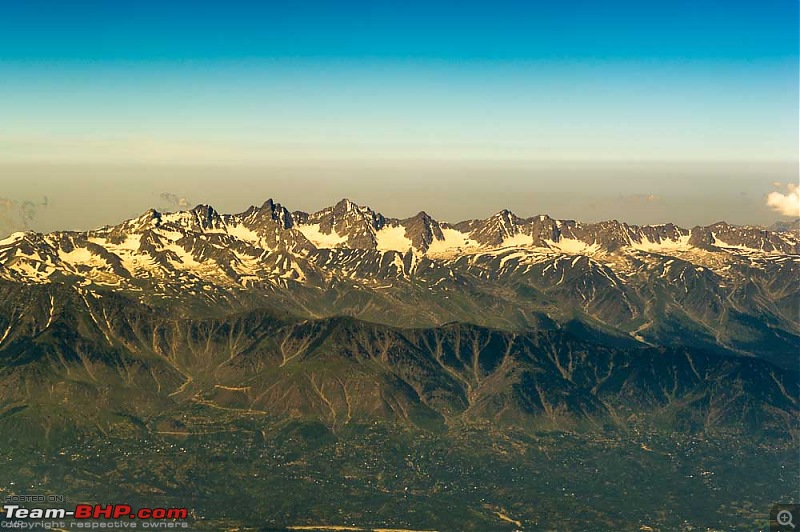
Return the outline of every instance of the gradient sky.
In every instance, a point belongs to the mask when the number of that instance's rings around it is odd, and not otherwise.
[[[487,216],[506,206],[524,216],[542,213],[587,221],[613,217],[636,223],[677,222],[688,226],[724,219],[733,223],[767,223],[787,217],[766,207],[766,195],[798,180],[798,2],[794,0],[735,1],[389,2],[382,1],[324,2],[138,2],[13,0],[0,3],[0,188],[1,225],[28,225],[34,229],[85,228],[114,222],[164,203],[159,194],[168,192],[233,213],[272,196],[293,209],[314,210],[346,196],[393,216],[410,216],[422,208],[445,220]]]

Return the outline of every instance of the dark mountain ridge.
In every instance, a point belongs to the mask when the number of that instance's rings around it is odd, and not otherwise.
[[[436,328],[402,329],[341,317],[313,321],[256,310],[214,319],[178,318],[111,293],[99,294],[54,287],[30,287],[15,303],[26,308],[0,344],[0,416],[6,424],[31,422],[46,414],[62,420],[64,426],[94,424],[162,423],[169,413],[197,404],[246,415],[268,412],[270,416],[320,419],[333,430],[345,423],[384,419],[430,428],[478,420],[565,428],[610,424],[625,427],[634,419],[678,430],[700,431],[729,430],[796,434],[799,375],[754,358],[682,348],[654,348],[603,340],[590,329],[553,329],[513,333],[464,324],[451,324]]]

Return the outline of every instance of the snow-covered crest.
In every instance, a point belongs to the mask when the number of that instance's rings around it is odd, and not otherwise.
[[[91,282],[116,286],[132,285],[144,279],[163,279],[163,283],[209,283],[227,286],[245,286],[252,282],[283,283],[288,279],[307,283],[338,276],[374,277],[378,281],[385,282],[384,264],[399,264],[391,275],[409,275],[410,266],[423,258],[441,265],[450,261],[516,249],[519,257],[590,256],[625,271],[634,260],[656,260],[660,257],[676,257],[722,271],[733,260],[750,260],[751,256],[793,261],[800,252],[797,235],[723,224],[686,230],[670,224],[658,226],[632,226],[617,221],[588,224],[552,219],[544,215],[524,219],[504,210],[490,217],[452,224],[438,221],[423,212],[406,219],[388,218],[373,210],[346,199],[314,213],[292,212],[271,200],[238,214],[222,214],[205,204],[189,210],[163,214],[153,210],[117,225],[86,232],[16,233],[0,241],[0,278],[26,282],[48,282],[68,276],[82,277]],[[406,264],[401,257],[410,253],[415,258]],[[397,254],[387,262],[381,257],[385,254]]]

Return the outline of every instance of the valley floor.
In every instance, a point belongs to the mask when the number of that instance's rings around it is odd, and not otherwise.
[[[65,494],[69,502],[190,508],[190,525],[197,529],[242,529],[349,530],[531,530],[552,529],[575,530],[751,530],[767,528],[768,511],[774,503],[799,501],[796,444],[743,440],[732,433],[689,435],[641,429],[574,432],[492,428],[489,424],[468,425],[436,433],[384,423],[352,424],[334,434],[321,423],[296,421],[267,424],[262,420],[236,420],[233,430],[200,434],[109,433],[102,437],[59,438],[57,446],[38,442],[12,444],[8,433],[0,449],[0,489],[5,493]]]

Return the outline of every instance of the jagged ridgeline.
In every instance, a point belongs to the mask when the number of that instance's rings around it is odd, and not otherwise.
[[[489,218],[452,224],[437,221],[424,213],[399,221],[346,200],[316,213],[292,212],[270,200],[241,214],[224,215],[205,205],[177,214],[152,211],[118,225],[85,232],[17,233],[0,242],[0,486],[25,485],[87,501],[108,502],[108,497],[150,505],[155,495],[196,509],[209,529],[337,523],[449,530],[498,530],[532,527],[579,529],[685,528],[686,523],[728,529],[764,529],[767,504],[796,497],[800,334],[800,239],[795,231],[718,225],[685,229],[670,224],[639,227],[615,221],[587,224],[539,216],[522,219],[505,210]]]

